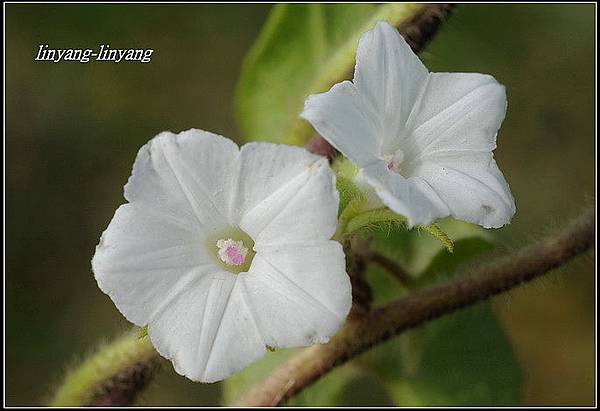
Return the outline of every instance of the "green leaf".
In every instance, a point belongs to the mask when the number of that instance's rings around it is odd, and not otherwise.
[[[391,393],[382,380],[372,373],[362,372],[350,379],[347,378],[334,394],[329,396],[328,403],[310,402],[306,402],[306,406],[326,406],[349,407],[388,406],[394,406],[393,398]]]
[[[361,380],[365,378],[364,372],[350,363],[334,369],[316,382],[288,401],[285,405],[295,407],[305,407],[310,406],[329,407],[345,405],[349,405],[349,401],[347,387],[357,380]],[[391,403],[391,394],[387,394],[387,388],[378,381],[371,381],[372,385],[376,385],[380,392],[382,391],[386,393]]]
[[[437,239],[420,231],[414,230],[409,231],[403,228],[396,229],[382,226],[369,232],[372,238],[371,248],[396,262],[408,275],[417,281],[411,284],[411,289],[418,289],[438,282],[458,272],[460,267],[480,257],[493,249],[491,235],[485,230],[475,225],[451,219],[447,219],[437,223],[443,228],[443,232],[456,239],[453,244],[454,252],[450,254],[446,247]],[[383,304],[396,299],[408,291],[376,264],[371,264],[368,269],[367,274],[369,282],[374,292],[374,304]]]
[[[366,355],[371,366],[387,383],[397,406],[480,406],[517,405],[520,399],[521,371],[511,345],[489,303],[483,303],[441,318],[409,331],[377,348]],[[448,253],[439,243],[428,236],[411,236],[394,234],[390,237],[375,236],[374,245],[381,247],[391,242],[405,252],[396,254],[396,261],[411,269],[410,273],[418,277],[417,288],[425,287],[450,277],[459,272],[460,267],[482,257],[493,249],[489,233],[479,227],[454,220],[447,220],[440,223],[452,236],[458,237],[453,254]],[[390,294],[399,290],[397,284],[395,291],[386,281],[391,281],[387,275],[379,269],[370,268],[369,279],[374,289],[377,302],[386,302],[394,298]]]
[[[418,371],[412,375],[392,374],[391,366],[394,362],[390,357],[390,353],[381,354],[387,361],[379,360],[380,366],[387,367],[387,380],[397,406],[514,406],[520,403],[522,375],[516,356],[506,336],[489,303],[482,303],[434,321],[426,325],[424,342]]]
[[[490,241],[481,237],[470,237],[461,239],[455,242],[455,251],[452,255],[444,251],[439,251],[430,262],[427,268],[417,275],[420,287],[437,283],[444,279],[447,279],[460,272],[461,266],[492,251],[495,247]]]
[[[477,238],[489,244],[493,244],[493,234],[479,226],[450,218],[446,218],[435,223],[449,237],[454,241],[453,254],[448,253],[446,247],[438,240],[429,235],[423,235],[413,236],[411,245],[412,251],[407,259],[405,268],[412,274],[417,277],[421,276],[428,273],[427,268],[436,257],[441,256],[445,256],[447,261],[451,261],[455,264],[461,264],[478,256],[478,254],[470,254],[463,249],[466,245],[459,246],[459,241],[471,238]]]
[[[371,29],[378,20],[385,20],[396,26],[412,18],[423,9],[425,4],[280,4],[276,5],[252,49],[244,62],[237,90],[237,117],[245,140],[266,140],[274,142],[303,145],[312,133],[312,128],[298,117],[305,99],[309,94],[327,91],[335,82],[351,77],[355,62],[356,47],[361,34]]]

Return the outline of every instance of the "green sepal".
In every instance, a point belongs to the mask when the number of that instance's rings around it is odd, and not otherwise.
[[[346,225],[344,231],[344,235],[349,235],[364,231],[386,230],[390,231],[398,229],[408,229],[407,220],[404,216],[398,214],[386,208],[379,208],[361,213],[349,220]],[[453,243],[449,236],[435,223],[428,226],[418,225],[414,226],[419,230],[424,230],[439,241],[449,252],[453,252]]]
[[[148,325],[146,325],[139,329],[137,336],[138,339],[140,339],[144,338],[148,336]]]

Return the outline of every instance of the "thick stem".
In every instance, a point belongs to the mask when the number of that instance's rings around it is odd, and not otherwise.
[[[141,390],[145,387],[160,366],[160,358],[147,337],[139,338],[137,332],[130,332],[110,344],[100,348],[77,368],[72,371],[68,372],[50,404],[52,406],[62,407],[69,406],[126,406],[132,404]]]
[[[480,301],[524,283],[568,262],[573,258],[594,246],[595,230],[595,210],[589,210],[561,232],[492,262],[474,269],[467,275],[440,285],[411,295],[372,311],[366,315],[351,321],[327,344],[310,347],[279,367],[264,381],[253,388],[239,404],[245,406],[277,406],[309,385],[334,368],[372,347],[406,330],[466,306]]]

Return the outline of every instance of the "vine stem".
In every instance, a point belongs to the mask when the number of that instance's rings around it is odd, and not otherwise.
[[[55,407],[84,406],[122,406],[131,404],[135,399],[140,391],[146,386],[160,366],[160,358],[147,337],[140,338],[137,331],[130,331],[114,341],[101,347],[92,355],[76,368],[68,372],[49,405]]]
[[[328,343],[307,348],[295,357],[279,366],[268,378],[250,390],[238,405],[243,406],[277,406],[313,383],[332,369],[380,343],[413,327],[510,289],[544,274],[564,264],[595,245],[595,213],[593,209],[584,213],[561,232],[472,270],[459,278],[411,295],[372,311],[359,318],[354,318]]]

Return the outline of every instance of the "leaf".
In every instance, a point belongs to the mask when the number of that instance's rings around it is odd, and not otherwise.
[[[372,373],[362,372],[343,384],[336,394],[331,397],[329,404],[314,403],[315,406],[359,407],[377,406],[381,407],[394,406],[392,395],[384,383],[377,376]],[[312,403],[306,403],[306,406],[313,405]]]
[[[454,252],[450,254],[441,242],[429,235],[424,235],[421,231],[413,230],[409,231],[401,227],[396,229],[392,226],[382,227],[369,231],[372,238],[371,248],[396,262],[408,275],[416,280],[411,286],[413,290],[434,284],[459,272],[460,267],[480,257],[494,248],[490,234],[479,226],[451,219],[447,219],[438,223],[450,237],[456,238],[453,244]],[[408,290],[402,286],[379,266],[372,263],[367,272],[369,282],[374,292],[374,304],[382,304],[392,301],[405,294]]]
[[[520,399],[521,371],[512,347],[489,303],[483,303],[441,318],[409,331],[373,350],[366,356],[372,368],[386,381],[397,406],[500,406],[518,405]],[[454,275],[461,266],[480,258],[494,248],[488,232],[476,226],[454,220],[446,220],[440,223],[452,236],[458,236],[453,254],[448,253],[439,243],[428,236],[397,236],[391,240],[397,245],[404,242],[408,251],[399,255],[404,267],[410,267],[418,278],[417,288],[429,286]],[[370,268],[369,275],[376,295],[383,294],[390,300],[389,284],[385,284],[382,277],[386,274]],[[385,240],[379,237],[379,243],[373,242],[381,247]]]
[[[489,303],[483,303],[428,323],[425,329],[425,339],[421,355],[419,371],[410,376],[397,376],[389,378],[389,386],[397,406],[514,406],[520,403],[522,375],[516,356]],[[384,356],[390,364],[389,353]]]
[[[358,380],[363,380],[367,377],[362,370],[350,363],[334,369],[292,398],[284,405],[295,407],[305,407],[310,406],[329,407],[347,405],[353,400],[348,397],[347,387]],[[370,381],[372,386],[376,386],[380,392],[383,391],[391,401],[391,394],[387,394],[387,388],[378,381]]]
[[[303,145],[312,133],[312,128],[298,117],[305,99],[309,94],[326,91],[334,84],[352,75],[357,45],[361,34],[371,29],[377,20],[386,20],[391,24],[397,26],[413,17],[423,9],[425,4],[279,4],[275,6],[256,42],[244,62],[237,90],[237,118],[245,140],[265,140],[274,142]]]
[[[439,251],[431,261],[426,269],[418,275],[420,287],[427,285],[438,283],[443,279],[449,278],[460,272],[460,267],[471,261],[481,257],[483,255],[490,252],[494,249],[494,245],[486,239],[479,237],[472,237],[459,240],[455,242],[455,251],[452,255],[444,251]]]
[[[462,240],[472,238],[478,238],[492,246],[493,242],[493,236],[489,230],[486,230],[479,226],[450,218],[446,218],[437,222],[436,225],[454,241],[453,254],[447,252],[444,245],[438,240],[429,235],[419,235],[413,237],[412,252],[405,268],[416,277],[420,277],[428,272],[428,267],[435,258],[439,256],[445,256],[447,261],[452,261],[453,264],[461,264],[474,258],[479,256],[479,254],[470,254],[463,248],[466,246],[457,244]]]

